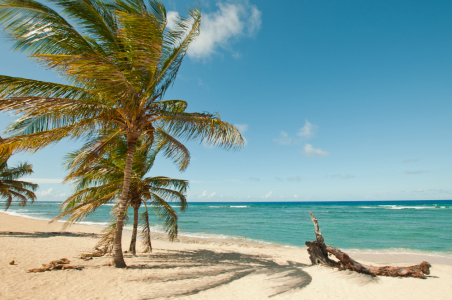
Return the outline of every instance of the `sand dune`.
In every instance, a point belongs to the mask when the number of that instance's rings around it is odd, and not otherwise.
[[[102,228],[91,226],[74,225],[64,232],[60,231],[61,223],[50,224],[46,221],[29,219],[0,213],[0,299],[166,299],[170,298],[189,299],[298,299],[452,299],[452,267],[447,259],[433,258],[431,274],[427,279],[375,277],[318,266],[311,266],[305,249],[222,240],[208,240],[180,237],[179,242],[167,242],[164,236],[154,235],[152,255],[140,253],[135,257],[125,253],[128,269],[117,269],[106,265],[111,259],[106,256],[87,261],[79,259],[81,253],[92,251]],[[28,274],[27,270],[64,257],[68,258],[72,264],[85,266],[84,270],[62,270]],[[423,257],[406,255],[392,256],[356,255],[372,264],[397,262],[401,265],[418,264]],[[128,245],[129,240],[125,234],[124,245]],[[10,260],[15,260],[16,265],[9,265]]]

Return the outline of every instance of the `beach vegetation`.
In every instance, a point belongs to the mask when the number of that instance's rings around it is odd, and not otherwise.
[[[7,162],[11,155],[0,156],[0,199],[5,200],[5,211],[9,208],[13,202],[18,202],[20,206],[25,206],[30,201],[32,204],[36,198],[35,192],[39,185],[26,181],[18,180],[24,176],[31,175],[33,172],[32,165],[26,162],[22,163],[18,163],[15,167],[10,167]],[[0,143],[3,141],[0,137]]]
[[[158,135],[158,129],[153,147],[143,148],[139,141],[135,152],[128,197],[128,203],[125,215],[129,208],[133,208],[133,225],[131,241],[129,250],[132,254],[136,254],[136,243],[139,224],[142,230],[141,237],[145,248],[144,252],[152,251],[149,215],[151,209],[164,222],[163,228],[168,234],[170,240],[174,240],[178,235],[177,214],[168,201],[180,207],[180,211],[184,211],[187,206],[185,194],[188,188],[188,180],[174,179],[162,176],[150,177],[145,177],[153,165],[156,157],[159,152],[179,147],[181,154],[175,161],[182,168],[187,168],[189,157],[188,150],[181,144],[171,146],[176,140],[166,140],[167,136]],[[71,173],[65,178],[65,182],[71,182],[75,188],[74,194],[64,201],[61,206],[63,212],[53,220],[58,220],[65,216],[69,216],[66,222],[66,226],[82,220],[95,211],[102,205],[109,203],[117,204],[117,200],[121,198],[123,179],[127,149],[127,143],[123,139],[118,141],[116,148],[106,153],[104,157],[94,165],[86,168],[70,168],[74,160],[81,160],[80,156],[87,155],[82,149],[66,155],[66,164]],[[117,219],[113,218],[111,223],[104,229],[104,234],[97,246],[111,248]],[[139,214],[139,209],[143,205],[145,210]],[[118,209],[116,204],[113,209]]]
[[[186,112],[187,102],[180,100],[163,100],[166,91],[173,84],[189,45],[199,36],[201,20],[200,8],[188,8],[186,17],[180,15],[169,29],[165,6],[161,2],[136,0],[95,1],[83,0],[51,0],[61,13],[42,3],[32,0],[0,0],[0,24],[14,42],[15,49],[26,53],[44,68],[53,70],[68,83],[64,84],[0,75],[0,112],[13,111],[21,117],[7,127],[8,138],[2,143],[0,151],[13,153],[20,151],[34,152],[64,139],[88,139],[92,142],[84,149],[91,154],[85,157],[84,165],[94,165],[109,149],[108,145],[119,136],[124,137],[127,142],[127,151],[121,195],[121,200],[118,205],[113,250],[113,265],[117,267],[127,267],[123,258],[121,241],[124,217],[127,206],[134,154],[137,143],[141,139],[143,144],[152,145],[156,127],[162,127],[172,136],[186,140],[198,138],[205,144],[229,149],[243,146],[244,142],[237,127],[221,120],[218,114]]]

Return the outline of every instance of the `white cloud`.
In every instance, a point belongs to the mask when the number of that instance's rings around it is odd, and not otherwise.
[[[260,181],[260,179],[256,177],[251,177],[253,176],[249,177],[249,180],[254,181]]]
[[[54,189],[53,188],[49,188],[49,189],[39,192],[35,193],[39,196],[46,197],[52,197],[50,198],[59,197],[64,197],[68,194],[62,192],[56,191],[60,193],[55,193]]]
[[[227,3],[217,3],[218,10],[214,12],[202,15],[201,29],[199,37],[191,44],[187,53],[189,57],[197,59],[206,58],[213,54],[217,47],[228,48],[235,38],[252,35],[260,29],[261,23],[261,13],[254,4],[252,5],[247,2]],[[174,12],[170,12],[172,17],[178,16]],[[237,52],[233,54],[237,57]],[[173,26],[173,23],[168,27]]]
[[[62,183],[63,179],[57,179],[39,178],[24,178],[24,181],[28,181],[34,183]]]
[[[303,139],[308,139],[314,137],[314,136],[318,129],[318,126],[314,125],[312,125],[307,119],[305,122],[305,126],[299,129],[297,136]]]
[[[167,14],[167,27],[170,29],[175,29],[176,27],[175,21],[178,19],[179,15],[179,13],[175,11],[168,11]]]
[[[197,198],[211,198],[216,197],[216,192],[213,192],[208,195],[207,192],[208,191],[203,191],[202,195],[201,196],[197,196]],[[218,197],[222,197],[224,196],[220,196]]]
[[[205,141],[203,141],[202,144],[205,148],[209,149],[213,149],[215,146],[209,144]]]
[[[244,136],[243,133],[247,131],[248,129],[248,124],[234,124],[234,125],[240,132],[244,141],[244,146],[248,145],[247,144],[247,140]]]
[[[45,196],[50,194],[53,190],[53,188],[50,188],[47,190],[36,193],[40,196]]]
[[[303,141],[311,138],[315,136],[315,135],[318,130],[318,126],[312,124],[307,120],[305,120],[305,125],[301,128],[300,128],[296,134],[297,137],[291,137],[287,132],[283,131],[281,131],[278,137],[279,138],[274,138],[273,141],[277,143],[282,145],[286,145],[297,144]]]
[[[248,128],[248,124],[234,124],[235,127],[242,133],[246,132]]]
[[[251,15],[249,19],[248,20],[248,32],[249,34],[253,34],[259,30],[261,26],[262,23],[261,18],[261,11],[258,10],[256,6],[252,5],[251,8]]]
[[[330,155],[328,154],[330,153],[319,148],[315,149],[311,144],[306,144],[304,148],[304,153],[302,150],[302,154],[305,156],[310,157],[322,157]]]
[[[264,198],[271,198],[272,192],[271,190],[268,194],[263,197]]]
[[[424,192],[423,189],[418,189],[413,192]]]
[[[290,145],[292,143],[292,139],[287,132],[283,131],[281,131],[278,138],[274,138],[273,141],[279,144],[284,145]]]
[[[294,194],[294,198],[298,198],[298,195],[296,194]]]

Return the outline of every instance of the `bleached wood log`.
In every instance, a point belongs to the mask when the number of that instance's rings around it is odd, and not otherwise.
[[[308,242],[305,243],[308,248],[307,250],[309,254],[312,264],[320,264],[338,268],[341,270],[349,270],[370,275],[377,276],[375,275],[398,277],[406,277],[425,278],[425,275],[429,275],[431,266],[428,262],[424,261],[420,264],[407,267],[397,267],[387,266],[379,267],[362,264],[350,258],[348,254],[336,248],[328,246],[325,243],[319,227],[317,219],[313,215],[310,210],[311,219],[315,228],[316,241]],[[329,253],[335,256],[340,261],[334,261],[328,257]]]

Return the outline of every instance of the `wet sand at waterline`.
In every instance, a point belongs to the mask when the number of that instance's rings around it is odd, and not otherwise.
[[[140,253],[135,257],[126,253],[125,259],[129,269],[119,269],[104,265],[111,261],[111,257],[106,256],[87,261],[79,259],[81,253],[91,252],[101,232],[101,228],[95,226],[75,225],[61,232],[62,223],[52,223],[0,213],[0,299],[166,299],[170,298],[189,299],[299,299],[452,299],[452,263],[449,257],[402,254],[396,255],[353,253],[352,257],[364,262],[375,265],[386,264],[406,266],[426,260],[432,263],[431,274],[426,279],[375,277],[318,266],[311,266],[306,250],[302,248],[230,240],[200,239],[181,236],[177,242],[168,242],[163,235],[153,234],[153,254]],[[69,259],[72,265],[84,266],[84,270],[60,270],[41,273],[28,273],[27,270],[64,257]],[[125,232],[122,247],[127,250],[131,235]],[[13,259],[16,265],[8,265]]]

